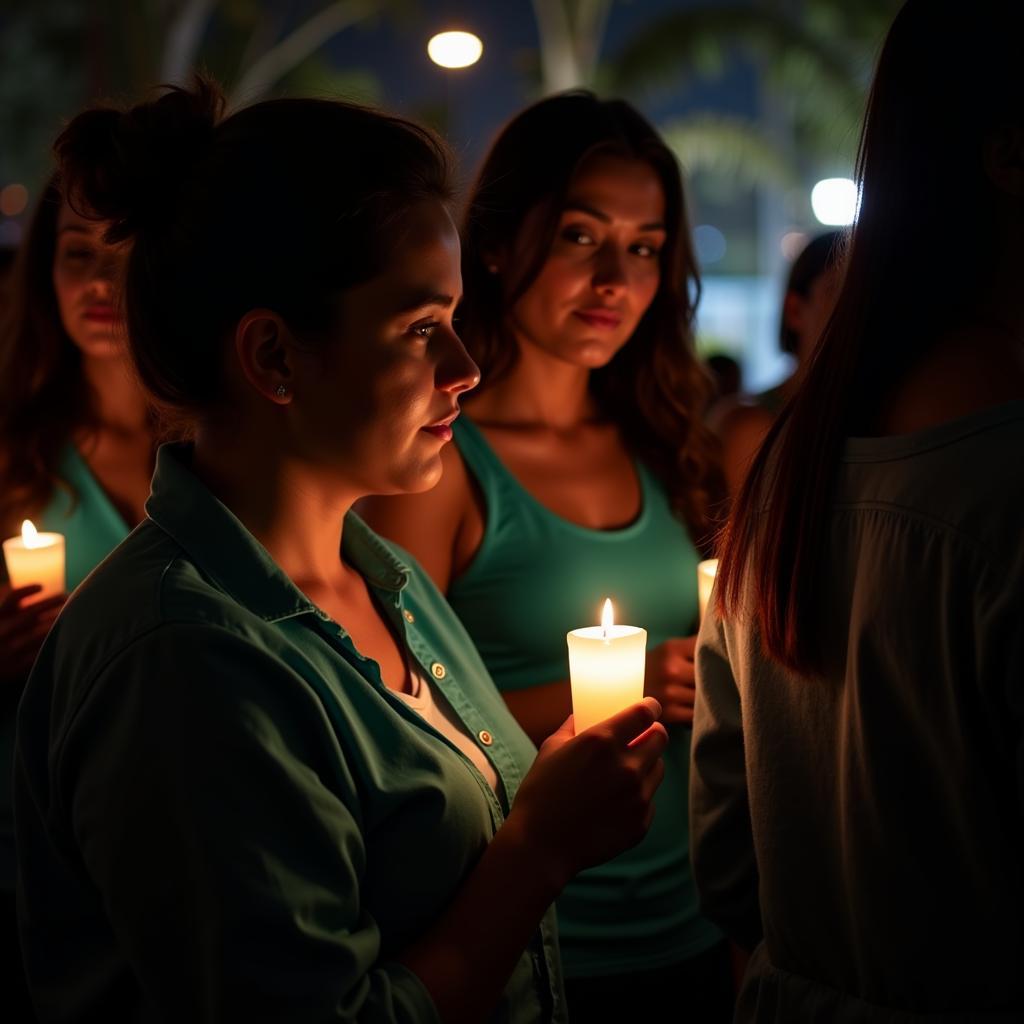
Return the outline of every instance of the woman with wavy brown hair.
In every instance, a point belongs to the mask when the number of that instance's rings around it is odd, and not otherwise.
[[[547,99],[522,112],[501,133],[483,164],[465,212],[460,333],[482,372],[482,386],[453,427],[456,444],[445,451],[442,482],[427,494],[373,500],[365,511],[378,528],[417,554],[464,622],[515,717],[539,744],[571,709],[564,633],[596,620],[603,598],[612,597],[620,620],[646,627],[650,636],[646,688],[661,701],[671,737],[653,828],[641,846],[572,882],[558,906],[570,1012],[580,1019],[630,1019],[642,991],[654,1005],[684,1007],[703,1021],[729,1018],[731,989],[720,933],[699,916],[689,866],[686,793],[694,686],[693,647],[697,610],[696,565],[709,540],[720,482],[712,441],[700,422],[709,387],[694,354],[692,324],[699,285],[677,162],[651,126],[627,103],[571,92]]]
[[[38,527],[66,535],[66,588],[72,589],[141,521],[154,459],[154,423],[141,389],[130,369],[115,291],[125,258],[124,246],[106,244],[103,224],[77,214],[65,201],[55,176],[45,186],[21,247],[7,291],[9,305],[0,332],[0,529],[4,538],[17,533],[24,518]],[[11,771],[17,703],[34,659],[66,596],[37,599],[38,586],[13,588],[0,581],[0,914],[10,942],[14,942],[15,857],[11,800]],[[7,957],[0,969],[3,992],[18,993],[22,984],[18,958]]]

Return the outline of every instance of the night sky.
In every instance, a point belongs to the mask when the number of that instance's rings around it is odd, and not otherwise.
[[[342,68],[367,69],[381,82],[383,105],[402,113],[421,116],[430,109],[447,108],[450,128],[447,134],[466,166],[474,166],[502,123],[537,96],[536,77],[529,69],[536,64],[538,37],[530,0],[428,0],[403,25],[383,21],[340,33],[327,49],[331,63]],[[752,68],[739,61],[720,80],[682,89],[663,88],[653,95],[629,97],[656,123],[693,108],[752,113],[755,82]],[[606,57],[655,15],[689,5],[683,0],[621,0],[612,7],[601,51]],[[484,42],[484,53],[478,65],[450,72],[432,64],[425,51],[429,36],[452,27],[475,32]]]

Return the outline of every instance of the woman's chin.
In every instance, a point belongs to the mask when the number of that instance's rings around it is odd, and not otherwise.
[[[118,336],[112,336],[108,333],[97,333],[74,340],[76,346],[86,358],[100,360],[127,358],[129,354],[124,340]]]
[[[442,474],[442,462],[439,453],[429,457],[418,459],[415,465],[407,466],[392,474],[390,485],[387,491],[381,491],[378,493],[405,494],[421,493],[432,489],[439,481]]]

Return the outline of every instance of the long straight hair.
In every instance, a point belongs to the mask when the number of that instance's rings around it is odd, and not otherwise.
[[[713,515],[723,494],[716,444],[702,422],[712,384],[694,354],[694,317],[701,286],[691,241],[682,182],[677,160],[651,125],[623,100],[602,100],[582,90],[552,96],[524,110],[503,129],[485,159],[469,197],[462,230],[464,298],[458,312],[460,335],[481,371],[483,390],[507,374],[518,359],[518,345],[508,326],[508,312],[536,280],[548,256],[572,179],[586,161],[599,153],[644,161],[658,174],[666,201],[666,240],[660,254],[660,283],[657,293],[628,342],[606,366],[591,372],[590,388],[604,414],[617,422],[627,446],[648,465],[665,487],[675,514],[688,528],[695,543],[706,550],[718,525]],[[511,268],[512,281],[501,281],[486,269],[496,252],[514,245],[526,215],[539,213],[542,227],[521,265]]]
[[[820,611],[828,561],[829,509],[846,436],[872,427],[886,399],[947,326],[969,318],[997,259],[993,188],[984,168],[984,143],[995,128],[1021,124],[1024,94],[1020,61],[1024,6],[999,0],[978,0],[967,8],[950,0],[908,0],[894,21],[881,53],[870,93],[857,164],[861,203],[845,261],[845,275],[837,304],[810,365],[804,385],[778,418],[752,465],[721,541],[717,610],[723,616],[753,615],[765,654],[800,674],[812,675],[825,667]]]

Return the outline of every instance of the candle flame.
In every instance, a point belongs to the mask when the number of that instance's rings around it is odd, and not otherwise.
[[[21,531],[23,543],[25,548],[30,549],[38,548],[44,545],[40,542],[37,530],[31,520],[25,519],[22,524]]]
[[[613,626],[614,618],[612,602],[609,597],[604,603],[601,616],[601,626],[604,637],[607,638],[608,631]]]

